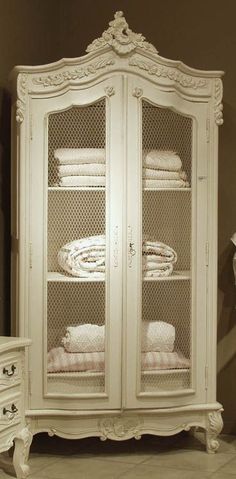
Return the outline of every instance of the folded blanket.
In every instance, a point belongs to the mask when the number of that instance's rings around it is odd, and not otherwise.
[[[143,352],[151,351],[168,352],[172,352],[174,348],[175,334],[175,328],[171,324],[161,321],[142,321],[142,330],[141,335],[142,339],[141,344],[141,348]]]
[[[155,169],[147,168],[143,167],[143,178],[148,179],[152,179],[171,180],[187,180],[187,176],[185,171],[182,170],[178,171],[172,171]]]
[[[59,148],[54,151],[54,158],[61,164],[70,164],[91,163],[105,163],[105,149],[99,148]]]
[[[69,353],[65,351],[63,347],[52,348],[48,353],[48,373],[63,372],[75,372],[88,371],[93,372],[104,371],[105,367],[105,357],[104,352],[82,353]],[[175,352],[147,352],[141,354],[141,370],[163,370],[189,368],[190,367],[190,363],[189,359],[185,358],[182,353],[177,351]]]
[[[94,352],[105,351],[105,325],[100,325],[102,326],[91,324],[84,324],[78,326],[66,328],[66,336],[62,339],[62,343],[66,351],[71,353]]]
[[[170,262],[171,263],[176,263],[177,259],[177,253],[169,246],[161,242],[150,240],[144,237],[143,246],[142,244],[143,260],[143,264],[145,268],[145,263],[151,262],[164,263]]]
[[[72,176],[89,176],[94,175],[105,176],[106,171],[106,167],[105,164],[99,163],[93,163],[89,164],[85,163],[87,164],[76,164],[58,165],[58,173],[59,177]]]
[[[105,176],[65,176],[61,178],[60,177],[59,184],[61,187],[73,187],[88,186],[92,187],[99,186],[105,186]]]
[[[146,188],[185,188],[189,187],[189,183],[187,181],[179,179],[180,180],[171,180],[165,179],[167,180],[161,179],[143,179],[143,187]]]
[[[181,160],[179,156],[176,152],[169,150],[152,150],[144,154],[144,166],[148,167],[148,168],[164,170],[174,171],[178,171],[182,168],[182,164]]]
[[[83,277],[87,277],[90,275],[97,277],[104,277],[105,267],[105,235],[97,235],[72,241],[61,248],[58,253],[58,262],[62,269],[74,276]]]
[[[166,277],[171,275],[173,271],[173,267],[172,263],[163,263],[159,264],[158,268],[154,270],[147,270],[143,271],[143,274],[144,278],[153,277]]]

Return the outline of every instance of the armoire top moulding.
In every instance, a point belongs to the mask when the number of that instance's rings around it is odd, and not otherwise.
[[[65,58],[49,64],[33,66],[15,66],[10,75],[13,97],[17,91],[16,105],[17,109],[16,116],[18,123],[23,123],[26,95],[30,93],[39,93],[60,90],[69,85],[85,83],[99,75],[117,71],[134,72],[161,84],[165,87],[173,87],[193,96],[214,97],[216,123],[219,125],[223,123],[222,114],[222,81],[223,71],[209,71],[192,68],[180,61],[172,60],[161,57],[155,47],[147,41],[142,34],[133,32],[130,28],[122,12],[118,11],[114,16],[114,20],[109,22],[109,26],[100,37],[94,40],[86,49],[87,55],[75,58]]]

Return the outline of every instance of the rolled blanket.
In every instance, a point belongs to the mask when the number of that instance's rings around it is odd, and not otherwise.
[[[59,148],[54,151],[54,158],[61,164],[67,164],[96,163],[105,163],[105,149],[101,148]]]
[[[144,277],[162,277],[169,276],[172,274],[173,270],[173,264],[171,263],[160,263],[156,269],[154,270],[143,270]]]
[[[164,170],[173,171],[177,171],[181,170],[182,166],[182,164],[181,160],[179,156],[176,152],[169,150],[152,150],[148,152],[147,152],[144,157],[144,165],[142,165],[152,169]]]
[[[105,367],[105,357],[104,352],[84,353],[67,353],[63,347],[52,348],[48,353],[48,365],[47,367],[48,373],[65,372],[80,372],[84,371],[95,372],[104,371]],[[185,358],[181,352],[174,351],[176,352],[147,352],[141,354],[141,367],[142,371],[158,370],[181,369],[190,367],[190,363],[189,359]]]
[[[62,343],[66,351],[71,353],[94,352],[105,351],[105,325],[100,325],[102,326],[91,324],[82,324],[84,325],[74,326],[76,327],[70,326],[66,328],[66,336],[62,339]]]
[[[143,187],[146,188],[185,188],[189,187],[189,183],[186,181],[180,179],[178,180],[171,180],[165,179],[167,180],[162,179],[158,180],[159,179],[143,179]]]
[[[177,253],[169,246],[161,242],[152,241],[148,239],[144,239],[142,247],[143,257],[143,264],[148,263],[146,262],[150,261],[158,263],[176,263],[177,259]]]
[[[92,187],[99,186],[105,186],[105,182],[106,182],[105,176],[65,176],[61,178],[60,177],[59,184],[61,187],[75,187],[88,186]]]
[[[172,352],[174,348],[175,334],[175,329],[172,325],[162,321],[142,321],[142,335],[141,348],[143,352],[152,351],[168,352]]]
[[[187,180],[187,176],[185,171],[182,170],[178,171],[159,170],[155,169],[147,168],[143,167],[143,178],[148,179],[170,180]]]
[[[105,267],[105,235],[99,235],[80,239],[71,242],[61,248],[58,253],[58,262],[62,269],[74,276],[83,277],[88,277],[91,275],[94,277],[104,277]]]
[[[58,165],[58,173],[59,177],[72,176],[90,176],[94,175],[105,176],[106,171],[106,167],[105,164],[99,163],[93,163],[89,164],[74,164],[62,165]]]

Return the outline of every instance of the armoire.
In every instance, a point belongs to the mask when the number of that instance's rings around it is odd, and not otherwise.
[[[117,12],[102,36],[89,45],[85,57],[64,59],[44,66],[16,66],[11,74],[12,104],[12,333],[32,339],[32,346],[27,356],[26,413],[27,428],[32,435],[42,431],[68,439],[98,436],[102,440],[140,439],[143,434],[165,436],[200,427],[205,431],[207,452],[214,453],[218,447],[217,437],[222,428],[222,406],[216,399],[217,207],[218,128],[222,123],[222,72],[192,69],[179,61],[168,60],[159,55],[155,47],[130,29],[122,12]],[[93,350],[87,349],[89,328],[100,330],[100,348],[96,346],[99,337],[93,332]],[[69,333],[77,335],[76,349],[67,350],[64,343]],[[84,326],[86,339],[81,347],[79,338]],[[72,268],[78,259],[79,271]]]

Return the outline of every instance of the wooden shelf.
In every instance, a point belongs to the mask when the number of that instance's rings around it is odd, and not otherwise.
[[[170,276],[154,277],[147,277],[143,276],[143,281],[152,281],[150,282],[157,281],[177,281],[190,280],[191,278],[191,271],[174,271]]]
[[[92,282],[105,282],[105,279],[97,277],[87,278],[82,278],[74,276],[70,276],[59,272],[48,272],[47,277],[47,281],[50,282],[71,282],[76,283],[87,282],[91,283]]]
[[[158,191],[162,192],[164,191],[168,192],[172,191],[170,192],[176,191],[183,192],[181,191],[186,192],[191,192],[191,188],[190,187],[186,188],[154,188],[147,187],[143,188],[143,191],[153,191],[160,192]]]
[[[49,188],[48,186],[48,191],[58,191],[62,192],[69,191],[90,191],[88,192],[95,191],[106,191],[106,187],[105,186],[97,187],[99,186],[91,187],[84,187],[86,186],[80,187],[66,187],[54,186],[50,186]]]

